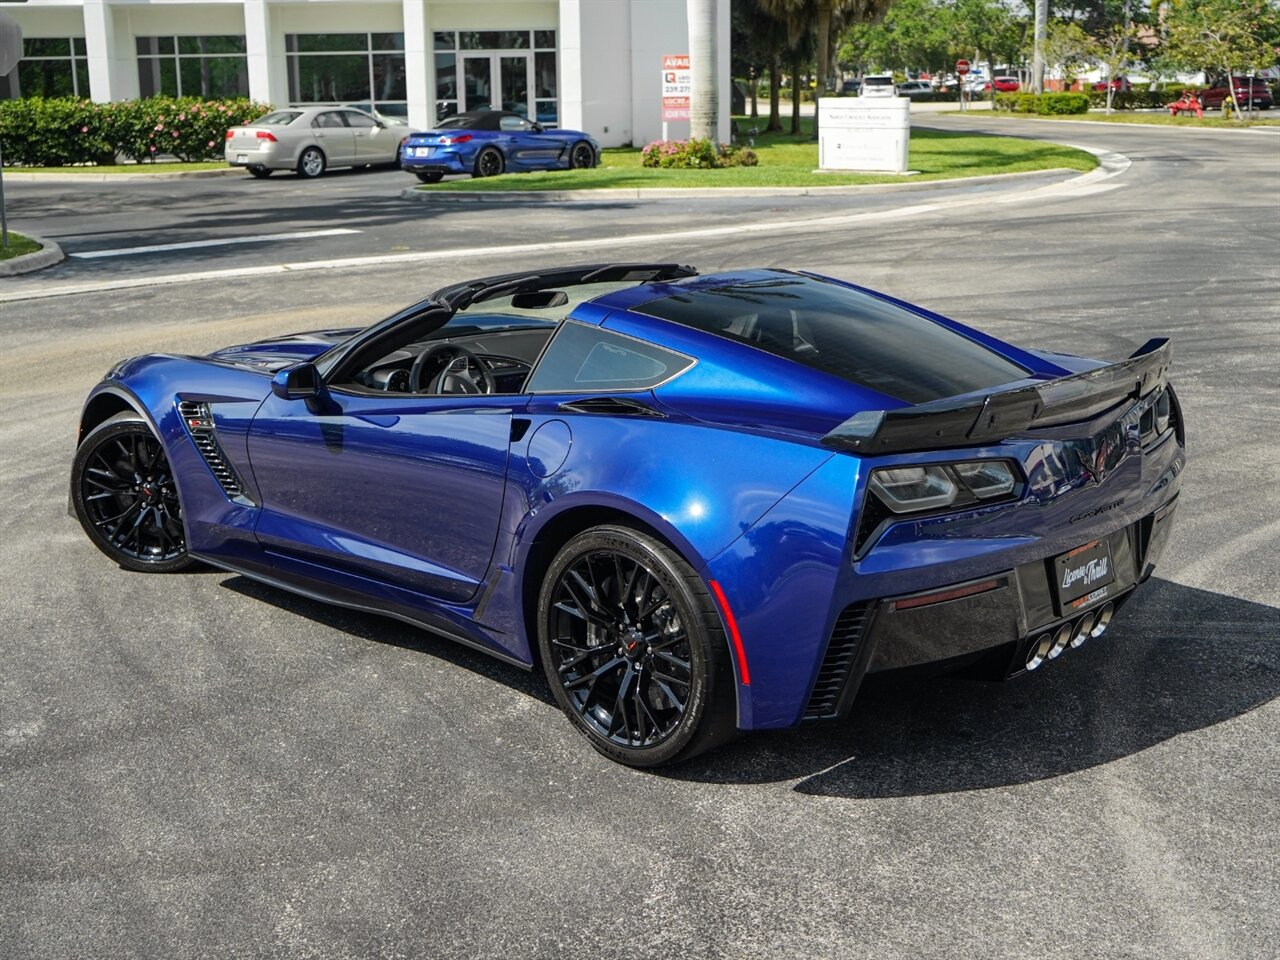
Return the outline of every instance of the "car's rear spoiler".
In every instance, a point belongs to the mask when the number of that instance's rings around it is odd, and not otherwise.
[[[1169,338],[1158,338],[1150,340],[1127,359],[1082,373],[976,397],[942,400],[886,411],[866,411],[853,416],[823,437],[824,445],[874,455],[989,443],[1035,428],[1090,419],[1127,399],[1139,399],[1164,382],[1172,358]]]

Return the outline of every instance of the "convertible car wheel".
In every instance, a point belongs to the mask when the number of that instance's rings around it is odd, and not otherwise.
[[[500,175],[504,172],[505,163],[501,153],[497,149],[490,147],[482,150],[475,161],[474,176],[479,177],[488,177]]]
[[[324,155],[318,148],[309,147],[300,155],[297,166],[297,171],[299,175],[309,178],[315,178],[321,176],[326,168],[326,160]]]
[[[127,569],[154,572],[171,572],[185,568],[193,562],[186,549],[184,529],[177,490],[165,452],[146,422],[131,413],[121,413],[101,424],[84,439],[74,457],[71,484],[71,500],[77,516],[90,539],[105,554]]]
[[[586,141],[580,141],[573,146],[570,156],[570,167],[574,169],[595,167],[596,163],[596,157],[594,149]]]
[[[680,556],[657,539],[626,527],[604,526],[590,529],[571,540],[555,557],[544,578],[539,601],[539,642],[544,669],[557,702],[597,750],[616,761],[639,767],[652,767],[692,756],[734,736],[732,669],[718,615],[702,580]]]

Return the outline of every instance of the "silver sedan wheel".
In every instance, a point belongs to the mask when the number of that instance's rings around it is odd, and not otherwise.
[[[323,153],[315,147],[308,147],[299,158],[298,171],[303,176],[311,178],[320,176],[325,171],[326,163]]]

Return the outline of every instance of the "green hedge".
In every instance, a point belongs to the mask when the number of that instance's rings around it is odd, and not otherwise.
[[[90,163],[112,164],[119,154],[139,162],[170,154],[183,161],[200,161],[222,157],[227,127],[251,122],[270,110],[270,106],[245,99],[203,100],[196,98],[155,97],[101,104],[76,98],[43,99],[34,98],[0,101],[0,139],[6,164],[29,166],[59,166]]]
[[[1090,106],[1090,98],[1088,94],[1080,93],[1048,93],[1042,94],[1022,93],[998,94],[995,99],[995,109],[1015,113],[1045,115],[1066,115],[1086,113]]]

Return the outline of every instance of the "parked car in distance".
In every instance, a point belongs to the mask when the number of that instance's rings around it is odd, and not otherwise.
[[[862,81],[855,79],[843,80],[840,90],[841,95],[858,95],[862,85]]]
[[[897,85],[897,95],[912,98],[928,96],[932,96],[934,92],[932,84],[924,80],[909,80]]]
[[[1231,81],[1231,91],[1234,95],[1236,103],[1240,109],[1257,109],[1266,110],[1272,108],[1273,100],[1270,90],[1262,79],[1239,76],[1232,76]],[[1209,88],[1199,91],[1200,99],[1205,109],[1220,109],[1230,93],[1225,78],[1219,78]]]
[[[1123,75],[1111,78],[1110,83],[1111,89],[1117,92],[1130,92],[1132,89],[1132,85],[1128,78]],[[1108,87],[1108,81],[1099,81],[1092,85],[1093,92],[1105,92]]]
[[[507,172],[587,168],[593,167],[599,162],[599,146],[593,138],[580,131],[548,128],[512,111],[470,111],[449,117],[430,131],[410,134],[405,142],[400,162],[402,169],[415,174],[424,183],[438,182],[447,174],[469,174],[475,177],[495,176]]]
[[[1020,83],[1018,79],[1014,77],[1004,76],[999,77],[995,77],[992,81],[985,84],[983,88],[985,92],[991,92],[994,86],[995,92],[1017,92],[1020,88]]]
[[[863,78],[859,96],[864,97],[896,97],[896,90],[893,77],[887,74],[868,76]]]
[[[332,106],[310,106],[274,111],[249,124],[231,127],[226,134],[225,155],[230,167],[245,167],[254,177],[264,178],[279,170],[294,170],[302,177],[315,178],[334,167],[350,167],[398,163],[401,142],[407,133],[404,127],[386,125],[364,111]]]

